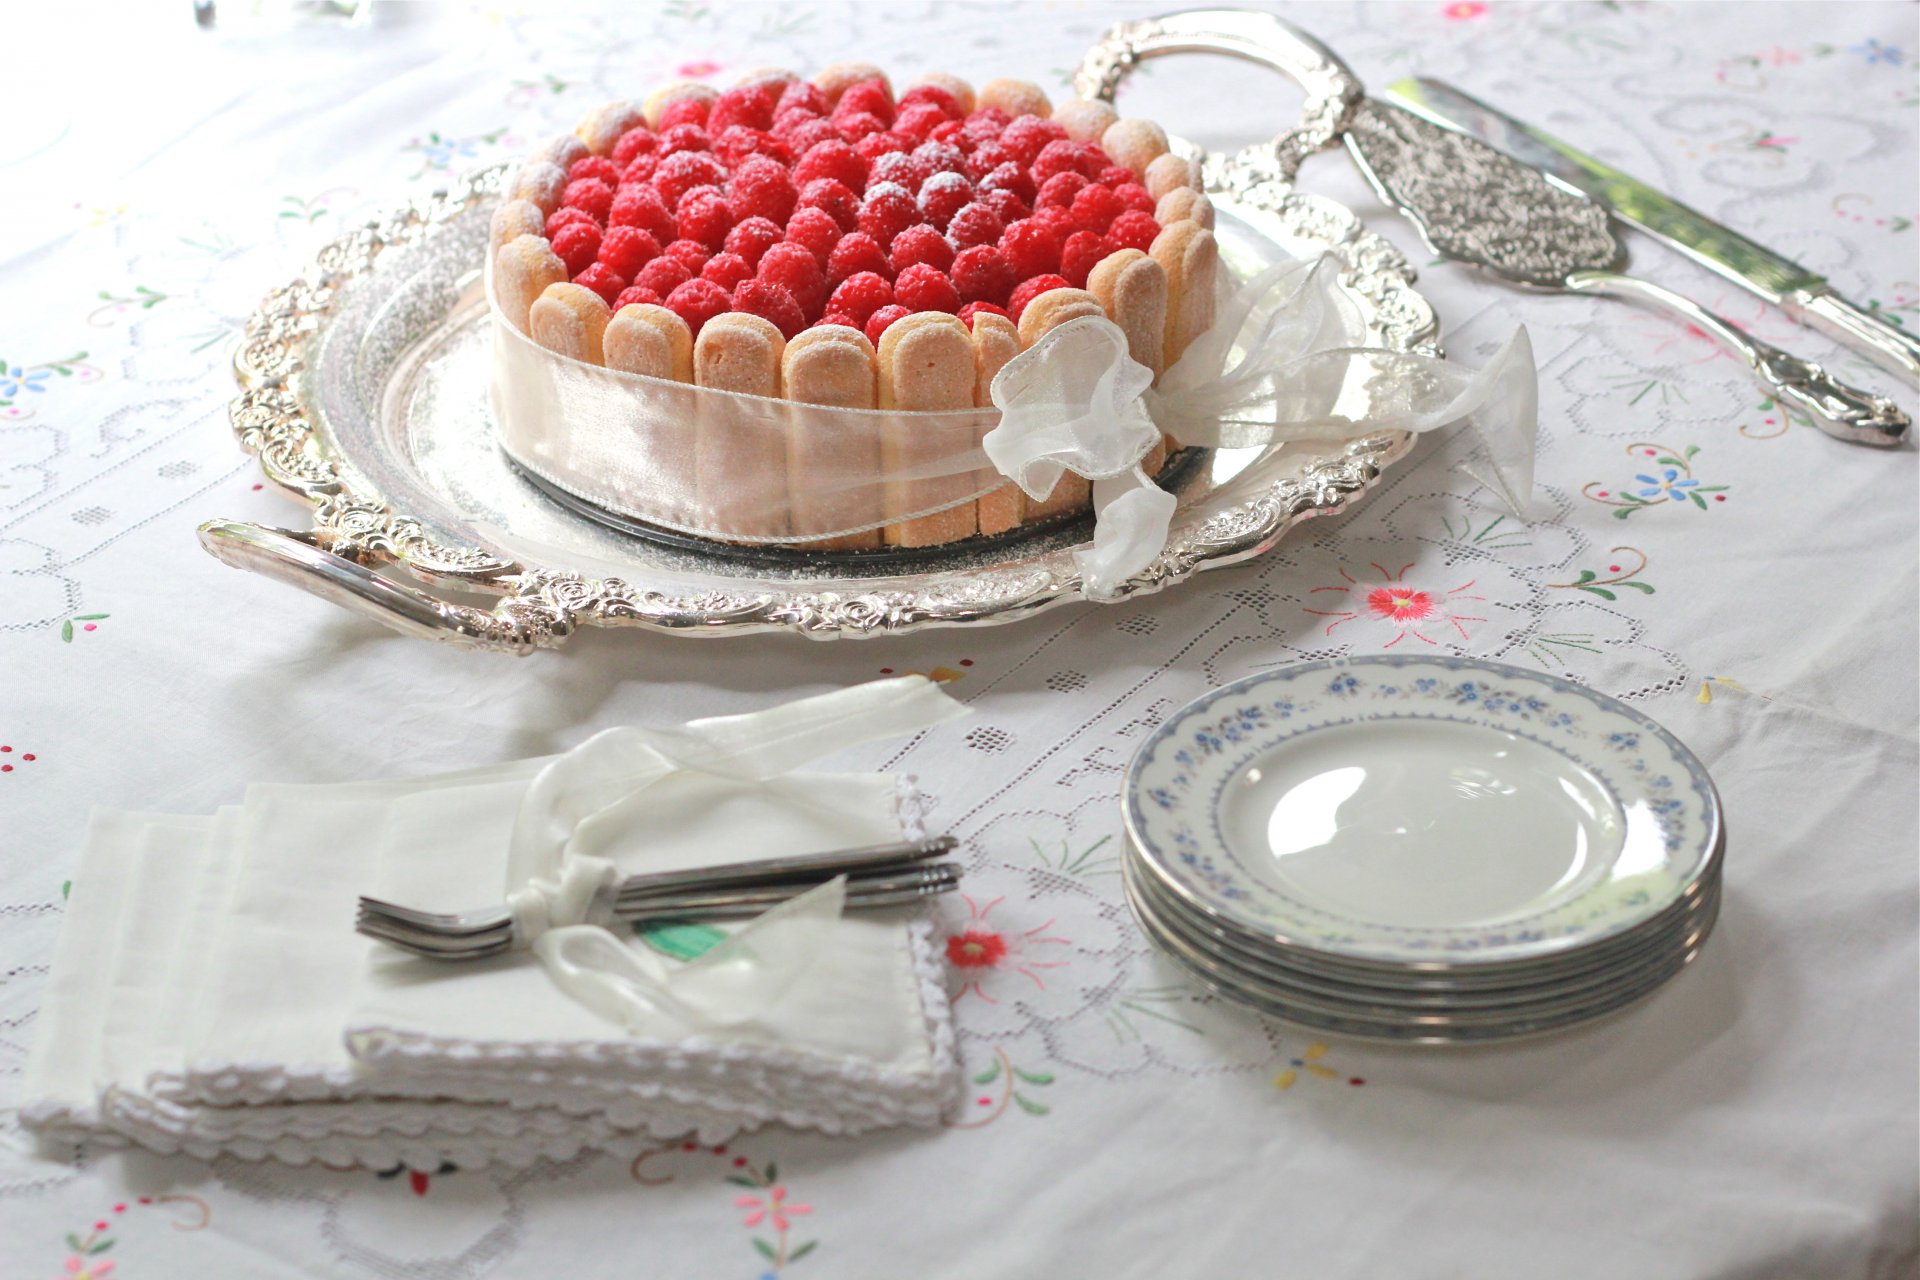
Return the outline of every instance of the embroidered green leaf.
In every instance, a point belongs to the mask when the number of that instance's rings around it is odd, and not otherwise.
[[[1700,450],[1700,446],[1688,445],[1684,452],[1685,458],[1690,461]]]
[[[808,1241],[797,1246],[788,1254],[788,1263],[797,1261],[813,1251],[817,1246],[817,1241]]]
[[[1635,511],[1642,508],[1638,506],[1616,508],[1612,513],[1614,518],[1624,520],[1630,516]]]
[[[744,1187],[758,1189],[761,1184],[749,1176],[740,1174],[728,1174],[724,1180],[728,1183]]]
[[[728,935],[723,931],[710,925],[687,922],[666,921],[636,925],[635,930],[641,941],[654,950],[672,958],[690,962],[727,940]]]
[[[71,643],[73,636],[73,625],[71,620],[67,620],[62,623],[61,632],[61,637],[64,642]]]
[[[1655,594],[1655,588],[1649,584],[1632,580],[1627,580],[1616,584],[1622,587],[1635,589],[1649,595]]]
[[[1031,1072],[1017,1067],[1013,1069],[1015,1075],[1025,1082],[1036,1085],[1048,1085],[1054,1082],[1055,1078],[1051,1073],[1043,1072]]]
[[[1614,601],[1618,598],[1615,593],[1604,588],[1595,586],[1579,586],[1578,589],[1591,593],[1610,602]]]
[[[75,1233],[69,1232],[66,1236],[66,1241],[69,1247],[73,1252],[78,1253],[84,1252],[86,1246]]]
[[[972,1077],[974,1083],[982,1085],[988,1084],[997,1079],[1000,1073],[1000,1065],[997,1059],[990,1067]]]
[[[1015,1092],[1013,1098],[1017,1105],[1030,1114],[1037,1116],[1044,1116],[1050,1113],[1050,1108],[1042,1104],[1033,1101]]]
[[[61,886],[61,893],[63,901],[67,900],[70,896],[70,893],[73,882],[70,878],[69,880],[64,880]]]
[[[87,1253],[91,1255],[102,1253],[108,1251],[112,1247],[114,1242],[111,1238],[107,1238],[100,1241],[88,1249]]]
[[[76,615],[75,621],[94,621],[107,619],[110,615],[103,613],[92,614]]]
[[[773,1244],[761,1237],[754,1237],[753,1244],[759,1253],[770,1260],[777,1259],[777,1252]]]
[[[1574,586],[1579,587],[1597,578],[1597,571],[1586,569],[1582,569]]]
[[[777,1180],[777,1165],[770,1161],[764,1172],[765,1185],[773,1185]]]

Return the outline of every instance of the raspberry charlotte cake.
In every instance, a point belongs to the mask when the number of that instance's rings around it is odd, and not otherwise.
[[[615,101],[590,112],[573,134],[545,144],[513,176],[490,227],[492,300],[504,320],[554,356],[629,375],[837,409],[914,412],[992,409],[988,391],[1000,367],[1056,327],[1080,316],[1106,316],[1125,332],[1131,357],[1159,376],[1213,320],[1217,263],[1212,211],[1192,163],[1170,152],[1164,132],[1148,120],[1120,119],[1107,103],[1074,99],[1054,106],[1036,85],[1002,78],[975,88],[951,75],[929,74],[898,95],[877,67],[844,63],[805,81],[785,71],[760,71],[724,92],[694,82],[668,85],[639,104]],[[845,514],[804,514],[827,471],[907,475],[927,448],[907,416],[889,419],[874,450],[803,448],[799,440],[729,440],[701,413],[689,484],[725,468],[783,478],[787,504],[757,502],[735,530],[752,540],[837,550],[931,546],[1009,530],[1087,507],[1090,483],[1069,473],[1040,501],[1007,482],[959,505],[885,522],[939,504],[892,480],[874,528],[810,539],[805,529],[852,527]],[[1165,442],[1143,464],[1155,473],[1166,460]]]

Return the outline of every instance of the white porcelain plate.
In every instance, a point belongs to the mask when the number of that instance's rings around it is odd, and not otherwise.
[[[1123,799],[1128,829],[1145,866],[1166,889],[1198,911],[1286,946],[1388,963],[1496,963],[1569,951],[1641,925],[1697,886],[1720,837],[1720,805],[1703,765],[1664,728],[1614,699],[1545,673],[1475,660],[1432,656],[1381,656],[1288,666],[1225,686],[1189,704],[1153,733],[1132,760]]]

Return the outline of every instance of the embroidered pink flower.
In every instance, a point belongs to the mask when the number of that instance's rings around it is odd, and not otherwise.
[[[743,1225],[749,1228],[757,1227],[764,1221],[769,1222],[775,1231],[785,1232],[791,1227],[791,1217],[805,1216],[813,1211],[810,1205],[786,1201],[787,1192],[784,1186],[777,1185],[770,1188],[766,1198],[750,1195],[742,1195],[736,1198],[736,1207],[749,1210],[743,1220]]]
[[[1347,608],[1335,600],[1320,601],[1334,607],[1305,609],[1309,614],[1334,619],[1323,630],[1329,636],[1345,624],[1365,619],[1384,623],[1396,633],[1381,646],[1390,650],[1410,635],[1427,645],[1438,645],[1435,635],[1444,635],[1449,628],[1461,641],[1469,638],[1465,623],[1486,621],[1485,617],[1457,612],[1457,606],[1463,602],[1484,600],[1484,596],[1467,594],[1476,582],[1472,579],[1442,592],[1416,588],[1404,580],[1413,566],[1410,562],[1392,573],[1376,562],[1368,566],[1379,576],[1370,582],[1357,579],[1343,567],[1338,571],[1344,583],[1313,588],[1308,595],[1345,597]]]
[[[101,1280],[115,1270],[115,1263],[111,1261],[92,1262],[77,1255],[66,1258],[64,1269],[65,1280]]]
[[[1451,20],[1459,21],[1476,19],[1485,15],[1488,10],[1488,5],[1477,0],[1456,0],[1456,2],[1448,5],[1442,10],[1443,16]]]
[[[946,952],[949,965],[966,977],[959,994],[973,993],[990,1004],[999,1002],[983,990],[982,983],[995,973],[1006,970],[1021,974],[1043,992],[1047,987],[1038,970],[1064,966],[1068,961],[1037,958],[1043,947],[1068,944],[1070,940],[1047,933],[1054,926],[1051,919],[1022,933],[995,929],[988,916],[1005,899],[995,898],[982,906],[964,894],[971,918],[966,928],[947,937]]]
[[[1368,609],[1379,617],[1401,622],[1424,619],[1433,613],[1435,603],[1429,593],[1399,585],[1378,587],[1367,595]]]
[[[677,75],[690,79],[700,79],[708,77],[723,69],[721,63],[711,60],[696,60],[683,63],[677,69]]]

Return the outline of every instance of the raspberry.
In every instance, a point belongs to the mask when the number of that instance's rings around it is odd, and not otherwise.
[[[1058,141],[1066,141],[1068,136],[1064,127],[1051,120],[1033,116],[1023,116],[1008,123],[997,138],[1021,164],[1031,166],[1046,146]],[[976,118],[983,113],[975,112]]]
[[[833,292],[827,304],[829,313],[838,313],[849,317],[848,324],[859,329],[876,310],[894,304],[894,290],[882,276],[869,272],[861,272],[846,279]]]
[[[692,197],[681,204],[677,221],[677,228],[682,239],[695,241],[716,252],[721,248],[734,222],[726,197],[716,192],[709,195]]]
[[[831,121],[841,137],[850,144],[858,144],[868,137],[887,132],[886,123],[878,116],[865,112],[855,112],[849,113],[836,111]]]
[[[932,84],[922,84],[909,89],[898,99],[898,107],[904,109],[910,106],[925,104],[937,108],[945,119],[962,120],[966,117],[959,103],[947,90]]]
[[[1086,230],[1078,230],[1068,237],[1062,249],[1060,274],[1075,288],[1084,288],[1088,275],[1095,266],[1113,251],[1113,245],[1100,235]]]
[[[711,150],[711,142],[707,131],[698,124],[682,124],[662,131],[658,136],[657,152],[662,157],[682,152],[707,152]]]
[[[966,134],[963,123],[948,120],[933,128],[928,135],[928,141],[954,147],[964,154],[970,154],[979,145],[978,141]]]
[[[669,295],[676,287],[692,278],[693,274],[684,263],[674,257],[663,254],[647,264],[633,281],[634,285],[642,287],[663,298]]]
[[[743,281],[753,276],[753,269],[742,256],[732,253],[720,253],[709,260],[701,272],[701,278],[718,286],[729,293]]]
[[[1003,234],[998,244],[1004,258],[1019,280],[1058,271],[1060,262],[1061,237],[1035,218],[1012,223]]]
[[[926,311],[956,312],[962,302],[953,282],[943,273],[930,265],[922,264],[908,267],[899,273],[894,284],[895,301],[915,312]]]
[[[1121,185],[1138,184],[1138,176],[1122,165],[1110,164],[1091,176],[1092,180],[1100,185],[1118,189]]]
[[[715,184],[706,183],[690,188],[681,195],[680,206],[683,207],[693,201],[709,197],[719,197],[724,199],[727,193],[723,187]]]
[[[918,208],[927,221],[935,227],[944,230],[957,212],[973,201],[973,186],[963,174],[949,171],[938,171],[930,175],[919,189]]]
[[[697,275],[712,255],[705,246],[692,240],[679,239],[666,246],[663,254],[676,260],[686,267],[690,275]]]
[[[788,223],[784,237],[785,241],[805,247],[824,267],[843,232],[841,228],[827,212],[818,208],[805,208],[796,211]]]
[[[935,104],[923,102],[903,105],[896,116],[895,125],[898,131],[923,142],[935,127],[949,122],[950,117]]]
[[[623,172],[640,155],[653,153],[657,146],[657,137],[651,130],[643,126],[637,126],[622,134],[611,151],[612,162]]]
[[[629,305],[642,304],[659,306],[663,304],[663,298],[649,289],[637,284],[630,286],[619,294],[609,306],[616,313],[622,308]]]
[[[794,131],[807,124],[822,119],[822,113],[797,108],[781,108],[776,114],[770,130],[776,137],[787,140]]]
[[[1157,202],[1146,187],[1133,180],[1129,180],[1111,187],[1113,191],[1127,210],[1152,214],[1155,210]]]
[[[891,279],[892,272],[887,255],[870,235],[856,231],[843,236],[830,253],[828,263],[828,281],[835,285],[863,272],[873,273],[884,279]]]
[[[809,182],[824,178],[836,179],[855,192],[865,188],[868,164],[846,141],[822,141],[800,155],[793,168],[792,178],[796,186],[803,186]],[[794,149],[799,155],[799,146],[794,142]]]
[[[993,210],[1005,226],[1031,217],[1033,211],[1030,206],[1012,191],[996,189],[980,193],[978,202]]]
[[[1004,319],[1009,318],[1002,307],[989,303],[976,301],[964,304],[957,315],[971,330],[973,326],[973,319],[977,314],[985,313],[999,316]]]
[[[647,152],[635,157],[622,172],[621,185],[650,183],[657,169],[660,158],[658,152]]]
[[[1130,209],[1115,218],[1108,230],[1107,237],[1116,248],[1132,248],[1147,252],[1161,230],[1160,224],[1148,213]]]
[[[1028,279],[1016,287],[1010,296],[1006,308],[1010,320],[1017,325],[1028,303],[1042,293],[1056,289],[1071,287],[1066,280],[1057,275],[1044,275]]]
[[[783,165],[790,162],[791,154],[785,142],[770,133],[741,126],[732,126],[716,137],[713,144],[713,151],[728,166],[736,170],[751,156],[761,155]]]
[[[802,157],[817,146],[829,143],[845,145],[839,133],[831,123],[824,119],[814,118],[791,129],[783,138],[794,156]],[[820,176],[835,176],[828,174]]]
[[[829,311],[811,325],[810,328],[833,326],[846,327],[858,330],[862,327],[849,315]]]
[[[779,225],[764,217],[755,216],[739,221],[729,233],[723,247],[726,252],[742,257],[750,267],[757,267],[760,258],[768,248],[784,240],[785,234]]]
[[[596,262],[574,277],[573,282],[594,291],[610,304],[623,291],[628,287],[628,280],[613,271],[605,265]]]
[[[911,154],[930,176],[942,172],[950,172],[964,177],[967,169],[965,152],[949,144],[930,140],[915,147]]]
[[[976,245],[962,251],[955,259],[950,276],[961,302],[989,302],[997,305],[1005,301],[1016,283],[1015,273],[998,249],[985,245]]]
[[[570,182],[588,178],[597,178],[611,188],[618,185],[621,166],[617,166],[604,156],[588,155],[574,162],[567,175]]]
[[[563,191],[562,204],[587,212],[596,222],[605,223],[614,197],[611,185],[597,178],[586,178],[568,184]]]
[[[660,160],[651,180],[654,189],[669,209],[676,209],[682,197],[692,188],[706,184],[725,185],[728,179],[727,169],[717,157],[703,152],[680,152],[665,156]]]
[[[798,107],[816,116],[825,116],[830,109],[826,96],[818,87],[806,81],[795,81],[784,86],[776,104],[776,115]]]
[[[1075,229],[1070,209],[1066,204],[1037,205],[1031,215],[1030,220],[1040,223],[1053,230],[1062,240]]]
[[[1126,211],[1126,207],[1109,188],[1090,184],[1075,194],[1071,207],[1074,222],[1081,230],[1104,234],[1118,215]]]
[[[706,279],[690,279],[676,286],[667,296],[663,304],[681,318],[696,337],[707,321],[729,310],[731,301],[726,290]]]
[[[608,228],[601,238],[598,260],[617,274],[629,280],[635,279],[643,267],[661,254],[661,247],[653,235],[636,227],[615,225]]]
[[[995,167],[979,183],[981,190],[1007,190],[1018,196],[1022,201],[1031,204],[1038,194],[1038,189],[1031,176],[1015,163],[1010,161]]]
[[[1079,141],[1073,143],[1076,170],[1091,181],[1097,179],[1102,172],[1110,167],[1117,167],[1105,151],[1092,141]]]
[[[798,208],[817,208],[829,214],[842,231],[851,230],[857,226],[859,203],[857,196],[841,182],[833,179],[819,179],[808,183],[800,190]]]
[[[1081,172],[1078,144],[1064,138],[1047,143],[1029,165],[1034,181],[1044,184],[1051,178],[1061,173],[1076,173],[1084,179],[1088,176]]]
[[[1004,185],[1011,180],[1011,175],[1024,175],[1024,171],[1003,145],[996,142],[988,142],[977,146],[968,156],[968,175],[978,185],[983,183],[988,176],[1005,165],[1009,176],[995,185]],[[1030,180],[1026,184],[1031,191]]]
[[[786,169],[776,161],[763,156],[755,156],[744,161],[735,171],[727,184],[729,208],[737,222],[758,216],[783,225],[792,212],[798,196],[794,184]]]
[[[575,222],[563,227],[550,239],[553,251],[565,264],[570,278],[578,275],[597,260],[603,234],[597,224]]]
[[[816,313],[825,299],[827,287],[824,273],[818,258],[801,244],[788,243],[772,247],[764,254],[756,270],[756,278],[782,288],[806,314]]]
[[[1005,224],[999,215],[988,205],[976,202],[966,206],[956,213],[947,228],[948,239],[959,249],[979,245],[995,245],[1004,233]]]
[[[905,229],[896,236],[889,250],[889,260],[896,274],[913,265],[926,264],[944,272],[953,265],[955,251],[952,245],[934,227],[917,225]]]
[[[884,249],[900,231],[921,221],[921,213],[913,198],[905,189],[893,184],[880,184],[868,191],[859,215],[858,229],[870,236]]]
[[[723,92],[711,107],[706,126],[710,134],[717,135],[732,126],[742,126],[757,130],[769,129],[773,121],[774,100],[758,86],[736,86]]]
[[[545,225],[545,234],[550,241],[562,227],[576,223],[595,226],[599,225],[591,215],[580,209],[562,206],[547,218]]]
[[[963,129],[966,135],[982,143],[995,140],[1004,141],[1002,135],[1011,118],[1001,109],[990,107],[977,108],[965,118]]]
[[[623,186],[616,194],[609,213],[608,226],[632,226],[649,233],[658,241],[664,243],[673,240],[677,229],[675,220],[658,194],[648,187],[636,186]]]
[[[1053,205],[1070,206],[1074,198],[1087,184],[1085,178],[1076,172],[1069,171],[1056,174],[1046,179],[1041,185],[1033,202],[1036,209]]]
[[[894,131],[881,131],[868,134],[859,139],[855,146],[856,152],[870,163],[885,155],[908,153],[915,145],[916,139]],[[869,184],[873,180],[869,170]]]
[[[893,152],[873,158],[870,166],[868,182],[869,189],[878,183],[893,183],[911,191],[917,191],[930,175],[912,156],[903,152]]]
[[[882,120],[883,128],[891,125],[895,117],[895,105],[888,89],[883,81],[875,79],[858,83],[845,90],[832,112],[834,117],[857,112],[868,113]]]
[[[786,289],[762,279],[752,279],[744,282],[735,289],[732,299],[732,310],[761,316],[774,324],[786,338],[791,339],[805,327],[805,318],[801,308]]]
[[[670,128],[685,124],[703,126],[709,117],[711,100],[700,98],[685,98],[671,104],[664,111],[658,124],[658,132],[663,133]]]
[[[896,321],[913,313],[907,307],[896,304],[891,304],[875,311],[867,320],[864,331],[870,343],[877,347],[883,334]]]

